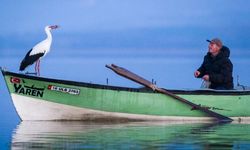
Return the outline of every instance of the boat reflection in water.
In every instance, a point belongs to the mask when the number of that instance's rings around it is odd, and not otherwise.
[[[13,134],[11,147],[14,149],[86,149],[84,148],[93,149],[154,149],[158,148],[167,149],[216,149],[221,148],[232,149],[250,149],[250,124],[216,124],[200,123],[158,122],[116,123],[104,123],[82,122],[69,122],[63,121],[59,122],[53,121],[49,122],[43,121],[22,121],[17,127]]]

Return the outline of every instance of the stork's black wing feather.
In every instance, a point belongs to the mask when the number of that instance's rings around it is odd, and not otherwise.
[[[26,55],[22,61],[20,65],[20,66],[19,70],[22,71],[28,66],[33,64],[35,62],[41,57],[45,54],[44,53],[40,53],[33,55],[30,56],[30,54],[32,50],[32,48]]]

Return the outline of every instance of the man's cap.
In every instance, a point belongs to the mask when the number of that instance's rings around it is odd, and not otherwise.
[[[218,46],[221,48],[223,45],[222,41],[218,38],[215,38],[211,40],[206,40],[207,42],[216,44]]]

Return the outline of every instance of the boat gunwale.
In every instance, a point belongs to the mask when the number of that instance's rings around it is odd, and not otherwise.
[[[91,88],[103,89],[121,91],[135,92],[146,93],[157,93],[146,87],[138,88],[126,87],[116,86],[97,84],[90,83],[75,81],[67,80],[48,78],[44,77],[40,77],[28,75],[17,73],[12,72],[4,70],[1,68],[2,73],[4,76],[7,75],[12,76],[29,79],[34,80],[42,81],[47,82],[51,82],[59,84],[64,84],[74,86],[86,87]],[[250,95],[250,90],[219,90],[207,89],[187,90],[182,90],[170,89],[166,89],[169,91],[175,94],[194,95],[229,95],[227,96],[236,95]]]

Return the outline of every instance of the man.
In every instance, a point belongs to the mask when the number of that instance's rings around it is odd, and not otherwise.
[[[233,79],[232,74],[233,70],[233,66],[229,58],[230,52],[228,48],[224,46],[223,45],[220,39],[216,38],[215,38],[210,41],[211,40],[207,40],[209,43],[208,50],[209,48],[207,55],[205,56],[202,64],[198,70],[194,72],[194,76],[197,78],[201,78],[205,81],[210,83],[209,88],[219,90],[228,90],[233,89]]]

